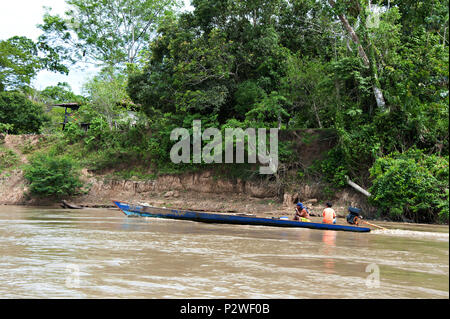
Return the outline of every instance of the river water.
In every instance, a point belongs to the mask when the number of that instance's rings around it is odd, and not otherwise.
[[[223,225],[150,218],[130,218],[113,209],[94,209],[72,210],[9,206],[0,206],[0,298],[245,298],[359,298],[449,298],[449,237],[448,226],[392,224],[384,223],[385,227],[398,229],[385,231],[377,230],[367,233],[359,233],[255,226]]]

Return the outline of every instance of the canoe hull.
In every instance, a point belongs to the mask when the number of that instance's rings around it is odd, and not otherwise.
[[[195,221],[209,223],[235,224],[244,225],[271,226],[276,227],[287,227],[306,228],[328,230],[344,231],[363,232],[369,232],[370,228],[350,226],[297,221],[244,216],[225,214],[221,214],[198,212],[186,210],[171,209],[147,206],[141,206],[119,201],[112,201],[127,216],[164,218]]]

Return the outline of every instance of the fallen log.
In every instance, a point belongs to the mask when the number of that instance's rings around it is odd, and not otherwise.
[[[76,209],[82,209],[84,208],[73,204],[71,204],[64,200],[62,200],[61,205],[63,208]]]
[[[348,185],[352,187],[356,190],[360,192],[368,197],[372,196],[371,195],[368,191],[364,189],[352,181],[347,177],[347,181]]]

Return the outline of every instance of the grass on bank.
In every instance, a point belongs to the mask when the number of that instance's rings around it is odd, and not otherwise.
[[[0,145],[0,173],[16,168],[17,166],[20,162],[19,156],[13,151],[9,149],[2,145]]]

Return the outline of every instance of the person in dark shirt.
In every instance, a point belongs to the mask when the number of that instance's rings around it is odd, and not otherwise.
[[[358,226],[361,221],[362,217],[360,214],[361,210],[357,208],[353,207],[349,207],[348,209],[349,213],[346,218],[346,219],[349,224],[356,225]]]

